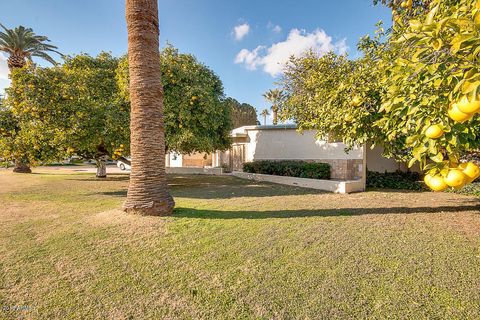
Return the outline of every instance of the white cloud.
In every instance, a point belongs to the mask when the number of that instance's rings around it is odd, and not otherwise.
[[[10,81],[8,77],[9,73],[9,71],[7,63],[7,59],[4,55],[0,53],[0,95],[4,95],[3,94],[4,89],[8,87],[10,83]]]
[[[272,31],[276,33],[280,33],[282,30],[282,28],[278,25],[277,25],[273,27],[272,30]]]
[[[267,28],[271,30],[275,33],[279,33],[283,30],[282,29],[279,25],[275,25],[271,22],[269,22],[267,26]]]
[[[244,64],[247,69],[251,70],[255,70],[260,67],[267,73],[274,77],[281,74],[285,65],[291,56],[300,56],[310,49],[321,55],[331,51],[334,51],[340,54],[345,54],[348,49],[345,38],[337,42],[333,42],[332,38],[326,34],[324,30],[318,29],[310,33],[297,29],[292,29],[289,34],[286,40],[274,44],[268,48],[264,46],[259,46],[251,51],[247,49],[243,49],[236,55],[235,63],[240,64]]]
[[[245,36],[247,36],[250,31],[250,27],[248,23],[243,23],[243,24],[235,26],[233,32],[233,34],[235,38],[237,41],[241,41]]]
[[[9,70],[8,68],[7,61],[7,57],[5,57],[1,52],[0,55],[0,79],[8,79]]]

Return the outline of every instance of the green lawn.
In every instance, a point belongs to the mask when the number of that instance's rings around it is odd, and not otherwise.
[[[44,169],[41,174],[15,175],[0,169],[0,306],[0,318],[61,319],[302,319],[366,318],[419,319],[425,318],[480,319],[480,202],[478,198],[448,193],[371,192],[348,195],[338,195],[276,185],[249,182],[231,177],[175,176],[169,180],[177,205],[174,216],[165,218],[132,216],[118,210],[125,196],[129,177],[122,175],[112,176],[106,180],[95,180],[92,174],[78,174]]]

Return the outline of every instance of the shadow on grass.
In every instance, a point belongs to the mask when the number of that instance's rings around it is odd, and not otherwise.
[[[393,207],[371,208],[350,208],[328,209],[306,210],[250,211],[228,211],[206,210],[200,210],[188,208],[176,208],[173,217],[186,218],[209,219],[260,219],[283,218],[310,217],[354,216],[384,214],[411,214],[453,212],[472,211],[480,215],[480,204],[475,205],[450,206],[430,207]]]
[[[75,181],[83,181],[98,182],[119,181],[128,181],[129,179],[129,175],[124,174],[110,175],[105,178],[97,178],[96,179],[95,174],[84,174],[82,172],[82,175],[86,176],[88,175],[88,178],[71,178],[66,180]],[[79,173],[75,174],[78,175],[78,174]],[[125,193],[126,195],[126,190]]]
[[[278,196],[299,195],[320,194],[325,193],[324,191],[267,183],[259,183],[228,176],[211,176],[189,175],[168,175],[168,182],[170,191],[174,197],[205,199],[228,199],[242,197],[267,197]],[[117,191],[111,191],[95,193],[103,195],[124,197],[128,194],[126,190],[119,190]],[[78,179],[82,181],[102,181],[102,179],[91,179]]]

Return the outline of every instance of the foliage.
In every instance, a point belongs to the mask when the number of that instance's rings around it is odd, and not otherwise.
[[[274,175],[317,179],[330,179],[330,165],[323,163],[311,163],[302,161],[280,160],[282,161],[263,160],[259,161],[248,162],[243,164],[243,171],[250,173],[256,173]]]
[[[425,190],[425,185],[421,182],[421,178],[419,174],[414,172],[404,172],[400,171],[394,172],[388,172],[380,173],[382,172],[367,171],[367,177],[366,186],[369,188],[390,189],[394,189],[415,190],[419,191],[421,190]]]
[[[365,37],[359,44],[359,49],[365,53],[363,57],[356,60],[350,60],[344,55],[338,55],[332,52],[320,56],[313,52],[309,52],[300,57],[292,57],[285,68],[284,76],[279,84],[285,93],[285,98],[281,106],[280,114],[283,119],[293,119],[298,125],[300,130],[317,130],[319,138],[326,138],[331,137],[340,139],[350,147],[368,142],[383,143],[386,139],[381,129],[373,125],[382,116],[378,113],[381,103],[381,95],[385,88],[379,83],[383,73],[377,66],[386,45],[382,41],[385,34],[381,26],[375,38]],[[402,149],[402,141],[398,140],[384,146],[385,150],[398,157],[402,156],[402,152],[391,152]]]
[[[128,151],[129,133],[129,106],[119,98],[115,75],[119,60],[106,53],[101,53],[97,58],[84,54],[66,58],[64,64],[51,68],[42,68],[31,65],[12,71],[12,85],[7,90],[8,96],[7,103],[19,129],[9,137],[8,145],[13,159],[18,152],[32,164],[38,161],[51,161],[60,159],[66,156],[76,154],[87,159],[97,159],[102,156],[114,156]]]
[[[254,107],[247,103],[239,103],[235,98],[228,97],[222,102],[230,108],[231,112],[231,120],[233,124],[233,128],[236,128],[248,125],[257,125],[258,123],[256,111],[255,107]]]
[[[385,130],[389,139],[395,139],[400,135],[406,137],[406,146],[413,149],[411,165],[417,160],[424,166],[429,159],[441,164],[443,160],[458,160],[459,156],[480,147],[479,130],[480,122],[476,116],[470,121],[462,123],[454,121],[448,117],[448,110],[451,104],[467,97],[472,100],[478,99],[480,80],[478,69],[480,36],[479,26],[474,23],[480,9],[475,9],[475,4],[473,0],[455,1],[433,1],[431,11],[426,15],[420,16],[405,23],[401,21],[395,25],[390,41],[396,56],[384,61],[383,69],[387,72],[383,82],[388,88],[382,110],[385,116],[376,124]],[[423,134],[431,124],[439,124],[446,133],[439,139],[430,139]]]
[[[25,59],[31,60],[34,57],[39,57],[53,64],[56,64],[55,60],[49,55],[49,52],[60,53],[56,51],[57,47],[48,43],[50,40],[45,36],[36,35],[31,28],[27,28],[20,26],[13,29],[7,29],[4,25],[0,24],[3,31],[0,31],[0,50],[9,54],[11,58],[8,62],[11,69],[14,67],[22,67],[25,63]]]
[[[480,182],[476,182],[469,184],[458,190],[453,190],[451,191],[459,194],[470,195],[480,197]]]
[[[224,96],[222,82],[216,74],[190,54],[181,54],[173,46],[167,46],[161,53],[160,59],[162,75],[162,82],[164,89],[164,114],[166,141],[166,146],[168,150],[184,153],[204,152],[208,153],[217,150],[225,150],[231,145],[230,132],[232,127],[231,118],[231,109],[222,102]],[[117,74],[117,80],[125,101],[129,101],[128,90],[128,61],[126,57],[121,62]]]

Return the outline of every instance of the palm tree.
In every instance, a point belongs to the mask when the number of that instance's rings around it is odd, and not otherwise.
[[[58,48],[48,43],[49,39],[44,36],[36,35],[31,28],[26,28],[22,26],[17,27],[14,29],[9,29],[0,23],[0,26],[3,31],[0,30],[0,52],[6,52],[9,56],[7,61],[10,72],[11,72],[16,68],[21,68],[26,65],[27,60],[31,60],[34,57],[39,57],[55,65],[55,60],[47,53],[50,52],[60,53],[54,49]],[[21,173],[32,173],[28,163],[18,158],[15,162],[14,172]]]
[[[273,122],[274,125],[277,125],[278,121],[278,112],[282,101],[284,97],[284,94],[282,90],[276,89],[270,89],[270,90],[263,94],[263,96],[266,100],[272,104],[271,109],[272,110]]]
[[[55,60],[47,53],[52,52],[60,54],[57,50],[56,52],[57,47],[48,43],[50,40],[45,36],[36,35],[31,28],[26,28],[22,26],[17,27],[14,29],[7,29],[4,25],[0,24],[3,31],[0,31],[0,51],[7,53],[9,57],[7,61],[10,72],[15,68],[21,68],[25,65],[27,60],[31,60],[34,57],[39,57],[53,64],[56,64]]]
[[[166,215],[172,213],[175,203],[168,190],[165,172],[165,147],[163,109],[163,92],[160,68],[158,7],[157,0],[126,0],[126,15],[128,35],[128,51],[130,82],[131,116],[130,128],[131,132],[131,144],[132,168],[127,196],[123,209],[128,212],[145,215]]]
[[[264,125],[266,125],[266,120],[267,116],[271,115],[270,114],[268,109],[263,109],[260,114],[263,118],[264,122]]]

